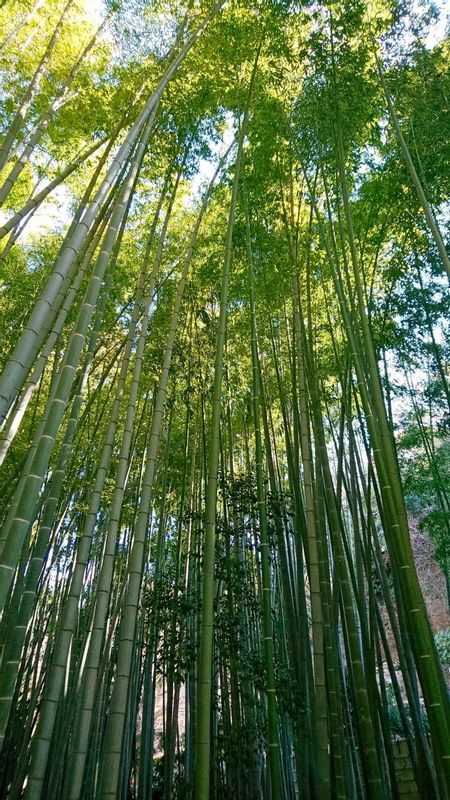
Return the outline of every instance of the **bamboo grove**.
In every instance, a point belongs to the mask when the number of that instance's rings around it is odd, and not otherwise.
[[[437,553],[447,575],[450,564],[450,463],[443,458],[450,417],[446,330],[450,268],[448,246],[450,48],[446,39],[427,42],[436,11],[400,0],[230,0],[160,0],[4,0],[0,5],[0,140],[1,536],[0,796],[9,800],[188,800],[345,800],[401,800],[401,787],[394,754],[393,713],[405,738],[420,799],[450,798],[450,711],[448,689],[418,580],[409,532],[407,418],[423,454],[421,473],[431,474]]]

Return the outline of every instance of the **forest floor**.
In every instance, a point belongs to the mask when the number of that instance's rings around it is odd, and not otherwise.
[[[428,535],[420,531],[419,520],[415,517],[408,515],[412,547],[418,576],[433,632],[450,629],[450,612],[447,602],[446,582],[444,574],[434,557],[433,545]],[[389,643],[394,661],[397,661],[397,653],[388,621],[386,609],[382,607],[382,613],[385,620]]]

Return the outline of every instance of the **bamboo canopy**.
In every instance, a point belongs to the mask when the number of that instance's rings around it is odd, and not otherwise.
[[[434,7],[399,1],[337,0],[300,4],[286,0],[161,0],[3,0],[0,4],[0,601],[0,799],[38,800],[402,800],[407,780],[420,800],[450,799],[450,616],[450,438],[448,246],[450,48]],[[436,634],[417,573],[414,544],[417,525],[430,539],[441,587],[443,623]]]

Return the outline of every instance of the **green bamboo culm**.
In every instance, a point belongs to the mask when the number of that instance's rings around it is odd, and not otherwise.
[[[227,316],[228,292],[232,258],[233,232],[243,155],[244,142],[250,108],[250,100],[256,76],[257,65],[262,45],[261,41],[256,57],[247,95],[246,103],[240,129],[227,228],[218,325],[215,352],[213,394],[209,435],[208,458],[208,473],[205,500],[205,530],[202,567],[202,598],[200,640],[197,669],[197,717],[195,783],[195,800],[209,800],[210,766],[212,674],[214,599],[214,577],[219,451],[222,387],[222,379]]]
[[[386,537],[388,546],[397,564],[401,592],[406,606],[408,626],[412,634],[412,646],[429,716],[434,722],[432,729],[432,739],[436,754],[443,797],[447,797],[450,790],[450,701],[434,643],[432,633],[414,563],[398,465],[388,421],[366,310],[360,276],[360,268],[354,238],[352,217],[345,173],[345,159],[339,110],[337,114],[337,139],[338,161],[347,234],[359,313],[362,331],[364,352],[369,374],[369,391],[367,400],[372,412],[368,416],[368,426],[374,438],[374,455],[384,500],[387,519]]]
[[[273,800],[281,800],[283,795],[278,728],[278,715],[276,695],[272,614],[272,579],[270,567],[267,516],[267,502],[264,475],[264,460],[260,422],[260,401],[259,362],[256,320],[253,264],[251,242],[250,214],[245,182],[245,170],[243,167],[243,188],[245,211],[249,293],[250,328],[252,364],[252,400],[255,441],[255,450],[257,497],[261,561],[261,580],[263,627],[263,643],[266,679],[268,730],[268,739],[267,743],[272,795]]]
[[[159,5],[122,0],[93,3],[70,0],[0,0],[0,163],[0,239],[0,361],[0,797],[6,800],[361,800],[401,800],[406,784],[420,800],[449,800],[450,722],[446,668],[446,607],[449,566],[448,320],[450,305],[443,266],[450,271],[443,222],[450,177],[445,149],[450,75],[448,42],[428,39],[431,9],[381,2],[374,20],[362,5],[197,1]],[[398,55],[405,34],[409,52]]]

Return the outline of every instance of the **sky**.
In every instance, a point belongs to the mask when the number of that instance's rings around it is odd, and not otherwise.
[[[427,48],[432,48],[445,37],[450,13],[450,0],[436,0],[435,4],[440,13],[440,17],[438,21],[430,30],[425,42]],[[420,3],[415,2],[412,8],[420,8]]]

